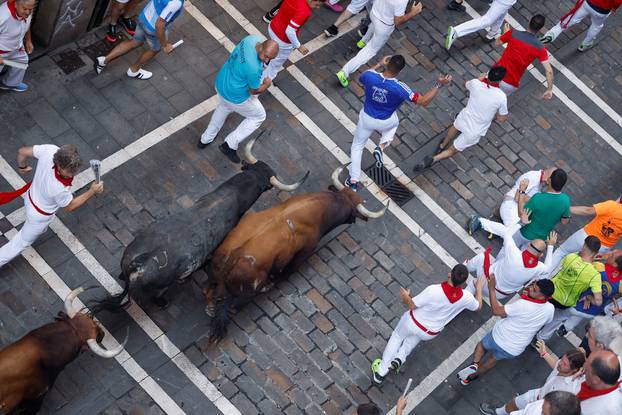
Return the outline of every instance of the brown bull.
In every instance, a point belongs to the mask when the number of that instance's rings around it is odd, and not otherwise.
[[[371,212],[364,207],[362,197],[339,183],[338,176],[344,167],[340,167],[333,172],[333,182],[337,190],[306,194],[292,197],[286,201],[269,209],[244,217],[214,252],[209,271],[210,283],[204,291],[208,304],[208,314],[213,315],[210,338],[214,343],[225,337],[229,316],[229,310],[235,297],[249,298],[260,292],[264,292],[270,288],[276,280],[286,277],[300,266],[314,251],[318,243],[323,236],[339,225],[353,223],[358,218],[365,220],[382,216],[387,207],[378,212]]]
[[[0,414],[33,414],[38,411],[47,392],[52,386],[58,374],[88,346],[96,354],[105,358],[112,358],[122,352],[125,342],[112,350],[106,350],[98,344],[104,337],[104,331],[89,315],[77,312],[73,307],[73,300],[85,289],[79,288],[70,293],[65,300],[65,313],[60,312],[55,322],[45,325],[28,333],[24,337],[0,351]]]

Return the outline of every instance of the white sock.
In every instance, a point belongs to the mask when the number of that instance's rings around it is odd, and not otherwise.
[[[505,405],[501,407],[496,409],[496,415],[509,415],[507,411],[505,409]]]

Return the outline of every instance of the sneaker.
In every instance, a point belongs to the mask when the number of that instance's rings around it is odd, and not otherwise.
[[[582,42],[578,47],[578,51],[582,52],[586,51],[590,49],[594,46],[594,43],[588,43]]]
[[[218,147],[223,154],[232,162],[238,164],[241,162],[236,150],[230,148],[226,142],[224,142]]]
[[[108,26],[108,30],[105,38],[108,42],[112,43],[116,43],[119,39],[117,31],[117,25],[109,24]]]
[[[447,9],[449,10],[461,12],[465,12],[466,11],[466,7],[462,4],[460,3],[458,3],[454,0],[453,0],[447,5]]]
[[[494,40],[499,36],[500,32],[492,32],[488,31],[485,37],[488,40]]]
[[[480,220],[480,216],[476,214],[473,214],[469,219],[467,224],[467,228],[469,235],[472,235],[477,231],[482,228],[481,222]]]
[[[467,385],[470,381],[475,379],[468,379],[471,377],[477,372],[479,365],[475,363],[474,363],[469,366],[463,369],[457,373],[457,376],[463,385]]]
[[[400,358],[396,358],[392,360],[390,364],[391,365],[391,369],[395,371],[396,374],[400,372],[399,371],[403,363]]]
[[[324,30],[324,35],[325,33],[326,37],[333,37],[337,35],[338,35],[339,31],[337,27],[334,24]]]
[[[555,38],[554,34],[550,31],[549,31],[540,38],[541,43],[546,44],[553,42],[555,39]]]
[[[360,40],[356,43],[356,45],[359,49],[363,49],[366,45],[366,44],[362,39]]]
[[[448,29],[447,35],[445,41],[445,46],[446,50],[449,50],[457,37],[455,30],[453,26],[449,26]]]
[[[567,328],[566,330],[565,325],[562,324],[556,331],[556,334],[560,337],[565,337],[568,333]]]
[[[382,376],[378,374],[379,367],[381,362],[381,358],[377,358],[372,364],[372,371],[373,377],[372,375],[373,382],[377,385],[381,385],[384,380],[385,376]]]
[[[383,153],[382,149],[378,146],[376,146],[373,152],[373,155],[376,161],[376,166],[377,168],[381,168],[384,166],[383,159]]]
[[[460,379],[460,383],[464,386],[467,386],[478,378],[478,375],[470,374],[472,375],[470,375],[463,379]]]
[[[16,86],[9,86],[4,84],[0,84],[0,88],[1,90],[5,90],[17,92],[24,92],[28,90],[28,86],[26,83],[22,82]]]
[[[270,24],[272,20],[275,16],[268,11],[267,13],[262,16],[263,21],[266,23]]]
[[[325,6],[334,12],[339,13],[343,12],[344,10],[343,6],[342,6],[339,4],[338,3],[332,4],[327,0],[324,4]]]
[[[342,87],[346,88],[349,84],[349,82],[347,77],[343,71],[339,71],[336,75]]]
[[[98,75],[102,72],[106,65],[105,58],[104,56],[101,56],[97,57],[94,63],[94,68],[96,72]]]
[[[433,162],[433,157],[431,156],[425,156],[425,157],[422,163],[415,165],[413,169],[415,173],[416,172],[420,172],[432,166]]]
[[[480,405],[480,412],[484,415],[496,415],[496,407],[491,404],[485,402]]]
[[[134,36],[136,30],[137,24],[135,20],[121,16],[118,20],[118,24],[131,36]]]
[[[358,36],[362,38],[366,33],[371,22],[372,21],[368,18],[370,17],[366,17],[361,20],[361,22],[357,31]]]
[[[358,188],[358,182],[352,182],[350,177],[349,177],[344,181],[345,186],[349,187],[352,191],[357,192]]]
[[[149,79],[153,76],[152,72],[147,71],[141,68],[137,72],[133,72],[130,67],[127,71],[127,76],[133,78],[144,80],[148,80]]]

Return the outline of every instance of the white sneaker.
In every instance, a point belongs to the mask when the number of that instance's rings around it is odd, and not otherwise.
[[[130,67],[127,71],[127,76],[133,78],[144,80],[148,80],[149,79],[153,76],[152,72],[147,71],[141,68],[137,72],[133,72]]]
[[[97,57],[95,62],[94,65],[95,70],[98,75],[102,72],[106,65],[105,58],[104,56],[101,56]]]
[[[499,32],[492,32],[488,31],[485,37],[489,40],[493,40],[496,39],[499,34]]]

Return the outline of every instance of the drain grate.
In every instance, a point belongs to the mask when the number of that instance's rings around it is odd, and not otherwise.
[[[414,194],[407,189],[407,188],[397,181],[395,177],[384,167],[378,168],[375,164],[365,170],[365,173],[400,207],[404,205],[414,197]]]
[[[81,58],[79,52],[75,50],[65,50],[55,55],[51,56],[51,58],[63,72],[67,75],[86,65]]]

